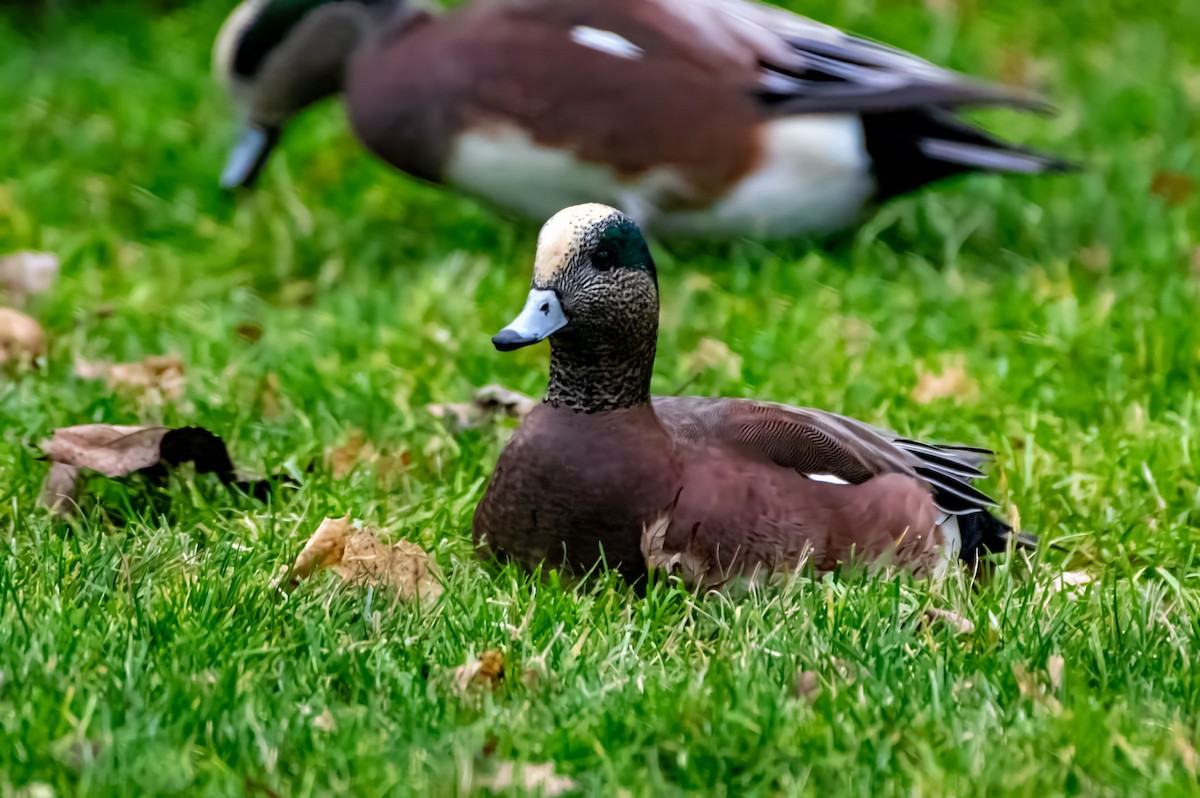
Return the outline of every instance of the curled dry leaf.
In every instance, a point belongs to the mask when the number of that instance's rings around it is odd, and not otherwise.
[[[9,308],[0,308],[0,366],[11,364],[30,366],[45,352],[46,346],[44,333],[40,325],[30,317]]]
[[[1063,657],[1058,654],[1048,656],[1046,668],[1049,681],[1052,690],[1056,692],[1062,689],[1063,682],[1063,677],[1065,666],[1065,661]]]
[[[819,676],[815,671],[809,670],[802,670],[798,672],[794,690],[796,697],[800,698],[810,703],[815,702],[821,692],[821,687]]]
[[[453,669],[451,673],[451,682],[458,695],[464,695],[472,691],[481,689],[494,690],[501,684],[505,676],[505,659],[502,651],[493,649],[482,652],[478,658]]]
[[[199,427],[179,428],[90,424],[59,429],[39,446],[52,465],[43,485],[40,502],[56,512],[69,513],[75,502],[80,474],[87,469],[111,478],[125,477],[137,472],[149,472],[164,466],[174,467],[186,462],[193,462],[197,473],[214,473],[226,485],[235,487],[262,499],[276,480],[238,481],[227,447],[220,438],[208,430]]]
[[[148,402],[161,403],[165,400],[177,401],[182,398],[185,386],[184,365],[179,358],[172,356],[151,355],[136,363],[111,363],[100,361],[76,360],[75,373],[80,378],[105,380],[110,389],[136,394]]]
[[[710,370],[715,370],[724,377],[731,380],[740,379],[742,372],[742,358],[731,350],[727,344],[718,339],[706,337],[699,342],[696,349],[682,357],[681,361],[686,371],[695,376]]]
[[[1051,583],[1051,589],[1057,592],[1067,593],[1070,598],[1078,598],[1084,595],[1088,587],[1095,579],[1091,574],[1081,571],[1064,571],[1054,577]]]
[[[536,400],[524,394],[492,383],[475,391],[472,403],[448,403],[427,405],[427,409],[430,414],[446,422],[449,427],[459,430],[475,428],[500,416],[522,419],[538,404]]]
[[[917,382],[910,394],[910,399],[919,404],[927,404],[940,399],[955,398],[969,401],[978,396],[978,384],[967,373],[965,367],[965,357],[958,355],[945,361],[942,370],[936,373],[927,369],[922,365],[918,365],[917,374]]]
[[[1180,761],[1190,776],[1195,779],[1200,769],[1200,757],[1192,740],[1193,735],[1185,725],[1176,720],[1172,725],[1173,742]]]
[[[54,254],[38,252],[19,252],[0,258],[0,289],[19,302],[29,295],[48,292],[54,285],[60,273],[60,261]]]
[[[500,763],[494,772],[487,776],[481,775],[476,778],[475,787],[493,792],[500,792],[516,788],[520,790],[553,798],[575,789],[578,785],[573,779],[557,774],[552,763],[532,764],[506,761]]]
[[[1189,174],[1177,171],[1163,170],[1153,176],[1150,189],[1152,193],[1164,199],[1169,206],[1176,207],[1185,204],[1193,194],[1196,186],[1195,181]]]
[[[379,452],[361,431],[355,430],[338,446],[327,449],[325,455],[325,464],[335,479],[342,479],[348,476],[360,465],[373,465],[378,480],[388,482],[411,465],[411,455],[407,450],[391,453]]]
[[[293,589],[303,580],[318,570],[331,567],[348,584],[384,587],[395,591],[398,597],[405,600],[433,600],[442,593],[436,565],[425,551],[410,541],[402,540],[390,545],[381,542],[370,529],[353,529],[349,514],[341,518],[325,518],[300,553],[291,568],[284,568],[274,584],[278,588]]]
[[[972,634],[975,630],[975,624],[969,619],[955,612],[937,608],[928,608],[924,614],[924,618],[927,623],[939,623],[947,627],[957,635]]]

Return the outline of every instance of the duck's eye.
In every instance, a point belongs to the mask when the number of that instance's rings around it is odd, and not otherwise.
[[[614,259],[612,252],[606,247],[602,246],[594,252],[592,259],[593,266],[600,271],[607,271],[611,269],[613,265]]]

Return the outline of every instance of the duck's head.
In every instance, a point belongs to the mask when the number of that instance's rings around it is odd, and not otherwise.
[[[228,189],[251,186],[265,165],[287,121],[305,107],[340,90],[349,56],[405,0],[243,0],[227,18],[214,44],[214,70],[218,79],[227,85],[241,118],[241,127],[236,144],[221,176],[221,186]]]
[[[546,222],[539,234],[531,290],[521,314],[492,338],[494,346],[503,352],[518,349],[550,337],[580,346],[608,351],[656,337],[659,306],[656,270],[648,246],[637,224],[615,208],[599,204],[584,204],[563,209]]]

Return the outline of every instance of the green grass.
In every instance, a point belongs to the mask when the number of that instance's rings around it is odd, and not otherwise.
[[[544,386],[545,348],[498,356],[488,339],[522,305],[537,229],[391,173],[356,148],[334,103],[295,124],[258,193],[234,202],[215,187],[232,126],[224,99],[208,77],[207,52],[227,2],[142,11],[137,3],[57,3],[45,18],[8,7],[0,21],[0,251],[47,250],[63,258],[63,279],[27,307],[52,337],[44,369],[0,379],[0,796],[47,784],[59,794],[461,794],[492,761],[551,762],[590,795],[990,794],[1195,795],[1200,729],[1200,452],[1199,197],[1169,204],[1150,190],[1157,172],[1200,172],[1200,5],[1188,0],[813,1],[806,12],[986,77],[1027,71],[1062,105],[1059,118],[988,117],[998,131],[1086,161],[1081,175],[1037,180],[970,179],[886,206],[857,233],[827,243],[659,247],[664,313],[656,385],[663,393],[688,380],[687,357],[706,336],[723,339],[742,360],[741,369],[702,372],[688,390],[823,406],[927,438],[985,443],[1000,452],[988,487],[1027,528],[1068,549],[1002,567],[980,588],[859,577],[802,579],[735,600],[657,584],[643,600],[610,576],[571,588],[474,559],[469,520],[508,429],[449,432],[424,410],[494,381],[534,394]],[[299,478],[266,506],[226,493],[211,478],[180,475],[164,490],[97,479],[76,525],[55,521],[34,506],[45,468],[30,445],[60,425],[156,422],[204,425],[225,437],[239,465]],[[432,550],[448,582],[441,605],[422,613],[317,577],[281,602],[268,585],[325,515],[347,513]],[[186,401],[156,410],[72,375],[74,358],[125,360],[175,351],[188,364]],[[380,448],[409,451],[412,467],[390,487],[366,468],[338,480],[322,466],[323,451],[359,428]],[[505,650],[510,676],[495,694],[462,698],[449,688],[446,671],[493,647]],[[962,356],[978,394],[920,404],[910,398],[919,371]],[[954,608],[977,624],[971,635],[919,623],[925,607]],[[1099,580],[1078,598],[1048,589],[1060,569],[1088,570]],[[824,688],[812,703],[792,696],[798,670],[816,670]],[[550,676],[529,687],[514,676],[543,654]],[[261,324],[261,341],[238,337],[241,323]],[[1047,673],[1059,656],[1066,665],[1059,685]],[[837,676],[836,659],[851,664],[853,682]]]

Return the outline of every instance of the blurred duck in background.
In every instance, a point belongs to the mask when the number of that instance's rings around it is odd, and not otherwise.
[[[906,53],[850,35],[778,8],[741,0],[482,0],[440,15],[416,8],[407,0],[246,0],[230,15],[218,38],[214,59],[241,112],[243,129],[221,179],[227,189],[253,185],[290,117],[320,98],[342,91],[355,134],[371,152],[409,175],[456,188],[528,217],[545,218],[564,206],[594,200],[616,207],[658,236],[785,237],[849,227],[869,205],[954,175],[977,171],[1035,174],[1068,168],[1055,158],[999,140],[955,116],[959,108],[996,106],[1046,111],[1045,100],[1017,89],[972,80]]]

